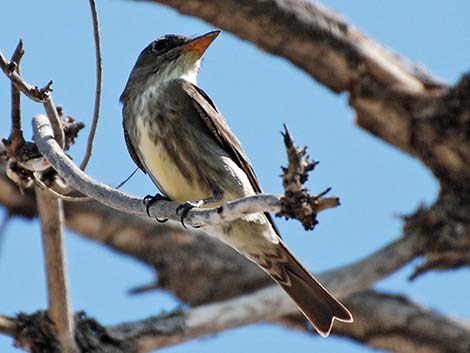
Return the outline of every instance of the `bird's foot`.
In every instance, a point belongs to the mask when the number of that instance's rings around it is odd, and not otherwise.
[[[167,201],[171,201],[172,200],[165,196],[158,193],[153,196],[151,195],[146,195],[143,200],[143,202],[146,207],[146,211],[148,216],[151,217],[149,212],[149,208],[155,203],[161,200]],[[154,218],[160,223],[164,223],[168,221],[168,219],[160,219],[157,217]]]
[[[199,208],[204,205],[204,200],[200,200],[196,202],[192,202],[188,201],[178,206],[176,210],[176,214],[180,216],[181,216],[180,220],[183,227],[187,228],[184,222],[184,219],[187,215],[190,210],[194,208]],[[201,228],[198,226],[192,226],[195,228]]]

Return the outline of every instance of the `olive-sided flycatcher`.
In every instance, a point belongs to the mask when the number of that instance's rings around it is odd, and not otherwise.
[[[137,165],[149,175],[161,192],[170,199],[188,206],[216,206],[226,202],[263,192],[245,151],[208,95],[198,87],[196,82],[202,56],[212,41],[216,38],[220,31],[213,31],[195,38],[176,35],[167,35],[154,41],[143,50],[139,56],[120,99],[123,104],[123,121],[125,137],[130,154]],[[315,279],[286,246],[271,216],[267,213],[255,213],[221,225],[206,226],[204,230],[220,239],[258,265],[280,285],[322,336],[327,336],[331,330],[334,319],[346,322],[353,322],[350,312]]]

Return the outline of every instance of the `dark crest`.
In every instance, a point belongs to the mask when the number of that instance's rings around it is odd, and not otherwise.
[[[166,35],[155,40],[146,47],[142,52],[139,57],[139,58],[144,55],[153,54],[160,55],[171,50],[172,49],[190,40],[190,38],[185,36],[177,35],[173,35],[169,34],[171,35]]]

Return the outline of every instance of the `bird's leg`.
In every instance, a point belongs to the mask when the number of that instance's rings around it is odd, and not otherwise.
[[[143,200],[143,202],[146,207],[146,211],[148,216],[151,217],[149,212],[149,208],[155,203],[161,200],[170,201],[172,200],[166,196],[165,196],[158,193],[153,196],[151,195],[146,195]],[[160,219],[156,216],[155,218],[158,222],[163,223],[168,221],[168,219]]]
[[[207,198],[199,200],[194,202],[188,201],[178,206],[176,213],[181,216],[180,220],[184,228],[187,228],[184,222],[184,219],[190,210],[194,208],[198,208],[202,207],[207,204],[221,201],[223,199],[224,193],[222,189],[218,188],[214,190],[214,194]],[[194,228],[199,228],[199,226],[195,226]]]

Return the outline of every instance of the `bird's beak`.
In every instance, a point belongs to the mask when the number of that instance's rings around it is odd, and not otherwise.
[[[213,41],[221,32],[221,30],[215,30],[194,38],[185,44],[184,44],[182,48],[184,52],[195,52],[198,57],[203,57],[202,56],[209,46]]]

